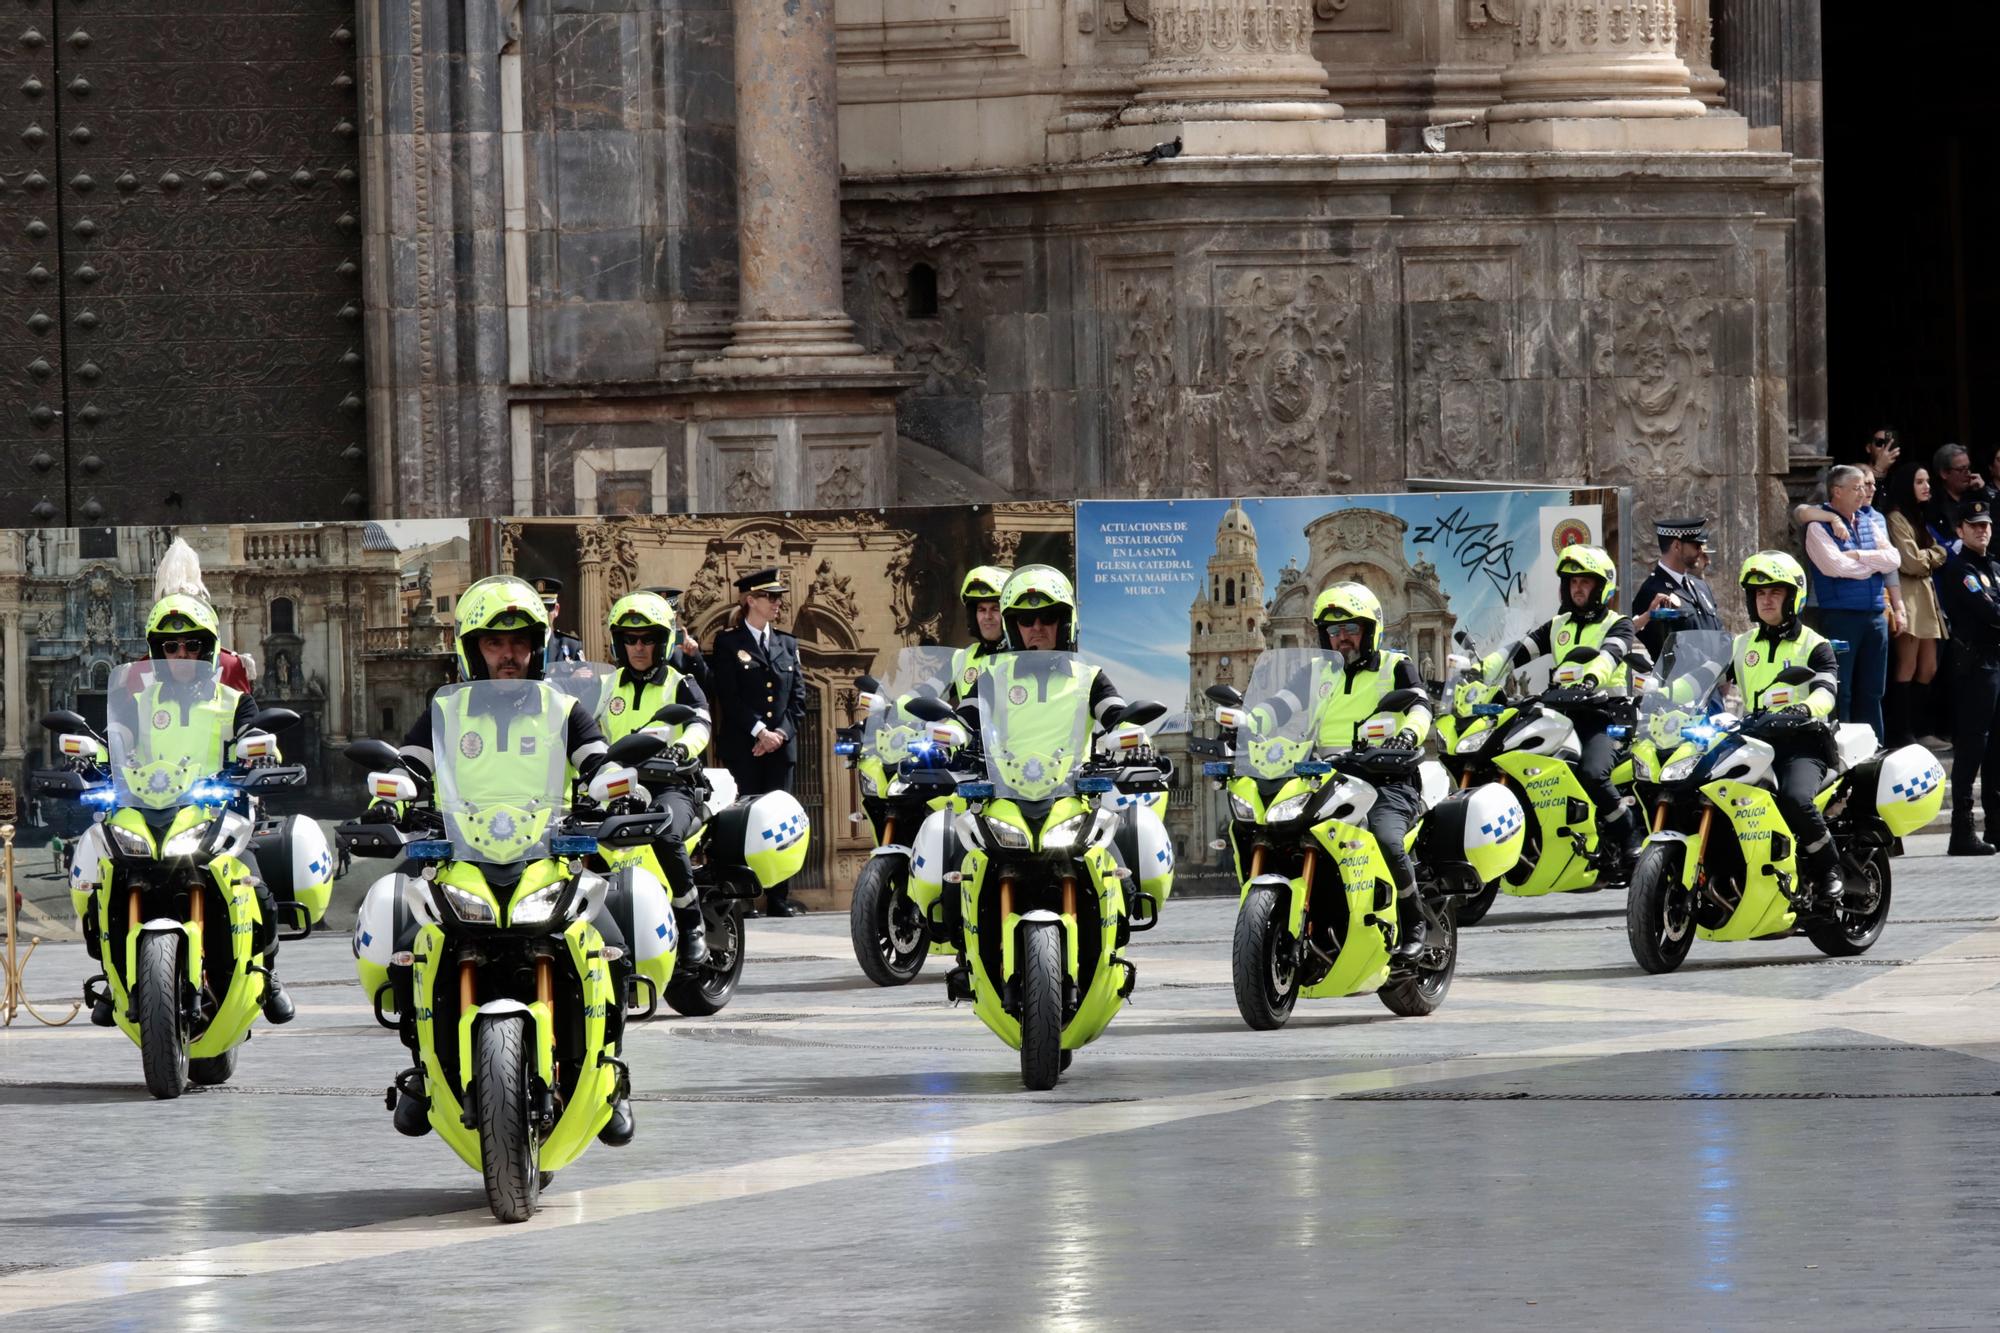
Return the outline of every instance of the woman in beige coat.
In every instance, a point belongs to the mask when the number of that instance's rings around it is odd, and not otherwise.
[[[1906,623],[1893,639],[1890,680],[1884,700],[1886,741],[1891,746],[1907,744],[1926,731],[1930,713],[1928,689],[1937,669],[1938,640],[1948,636],[1931,578],[1949,557],[1949,551],[1925,520],[1924,511],[1931,494],[1927,468],[1914,462],[1893,472],[1889,482],[1888,527],[1890,539],[1901,557],[1900,578]]]

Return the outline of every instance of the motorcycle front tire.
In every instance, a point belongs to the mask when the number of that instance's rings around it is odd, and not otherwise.
[[[174,933],[156,932],[141,935],[136,953],[133,1001],[138,1020],[144,1077],[149,1092],[157,1099],[177,1099],[186,1088],[188,1079],[187,1037],[180,1000],[182,937]]]
[[[529,1083],[529,1019],[517,1013],[479,1020],[475,1034],[474,1089],[483,1178],[490,1209],[501,1222],[527,1221],[537,1209],[541,1184],[536,1137],[531,1114]]]
[[[928,919],[919,914],[914,940],[907,949],[899,947],[894,920],[899,910],[914,910],[905,896],[909,865],[904,857],[893,856],[871,856],[856,877],[850,911],[850,931],[856,958],[868,979],[879,986],[900,986],[912,981],[922,970],[929,953],[930,935]]]
[[[1065,976],[1065,955],[1062,929],[1057,923],[1033,922],[1023,928],[1020,975],[1021,1013],[1021,1068],[1024,1085],[1035,1092],[1054,1088],[1062,1070],[1063,999]]]

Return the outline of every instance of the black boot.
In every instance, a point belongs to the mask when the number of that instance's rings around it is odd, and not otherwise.
[[[957,964],[945,974],[945,982],[948,1000],[955,1002],[962,1001],[970,1001],[974,999],[970,968],[962,957]]]
[[[265,1020],[273,1025],[281,1025],[290,1022],[295,1016],[295,1006],[275,975],[267,971],[265,975],[266,981],[262,1010]]]
[[[1414,961],[1422,952],[1427,935],[1428,925],[1413,892],[1398,896],[1397,903],[1398,942],[1393,955],[1399,961]]]
[[[90,1020],[94,1026],[109,1028],[115,1026],[114,1010],[110,998],[100,998],[91,1005]]]
[[[1911,743],[1910,720],[1912,683],[1891,681],[1886,686],[1883,697],[1884,729],[1883,742],[1886,748],[1894,749]]]
[[[599,1133],[599,1141],[609,1147],[620,1147],[628,1145],[634,1136],[635,1124],[629,1097],[621,1097],[613,1102],[611,1118]]]
[[[1989,856],[1996,854],[1996,847],[1989,841],[1981,839],[1977,834],[1972,809],[1961,806],[1954,806],[1950,841],[1946,853],[1951,856]]]
[[[680,929],[680,940],[678,948],[678,964],[692,967],[701,965],[707,961],[709,953],[706,941],[705,917],[698,903],[694,907],[673,909]]]
[[[2000,811],[1989,809],[1985,812],[1983,840],[1989,845],[2000,851]]]
[[[765,916],[773,918],[788,918],[804,915],[803,909],[789,899],[788,889],[781,885],[767,890]]]
[[[402,1135],[414,1138],[422,1137],[430,1132],[431,1126],[428,1117],[428,1100],[397,1090],[393,1117],[394,1128]]]

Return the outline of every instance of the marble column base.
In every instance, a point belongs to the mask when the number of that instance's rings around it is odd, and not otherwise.
[[[1550,152],[1741,152],[1750,149],[1748,122],[1738,114],[1713,114],[1677,117],[1563,116],[1484,123],[1448,132],[1448,146],[1455,151]]]
[[[1200,112],[1190,107],[1190,119],[1124,125],[1051,138],[1051,152],[1061,160],[1074,161],[1112,152],[1139,152],[1179,138],[1183,157],[1331,156],[1380,153],[1387,151],[1386,122],[1380,119],[1288,120],[1194,119]]]
[[[732,325],[732,342],[714,359],[695,362],[694,374],[727,376],[766,375],[882,374],[894,369],[891,358],[872,355],[853,337],[853,323],[844,317],[782,320],[738,320]]]

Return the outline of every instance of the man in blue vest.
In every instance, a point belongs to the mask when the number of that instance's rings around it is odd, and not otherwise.
[[[1887,577],[1899,568],[1900,557],[1871,512],[1864,518],[1867,485],[1862,468],[1843,465],[1829,474],[1828,507],[1842,519],[1847,536],[1838,537],[1832,523],[1816,522],[1807,527],[1806,542],[1814,597],[1820,612],[1820,632],[1846,648],[1835,647],[1839,663],[1837,719],[1869,724],[1879,737],[1884,730],[1881,701],[1886,684],[1888,655]]]

